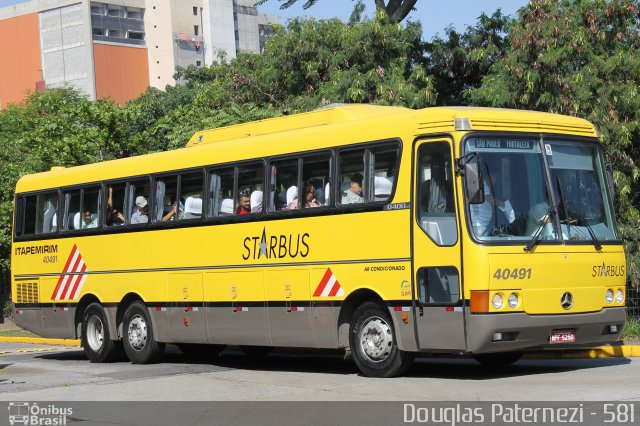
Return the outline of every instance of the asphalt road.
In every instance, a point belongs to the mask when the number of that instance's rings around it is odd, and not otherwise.
[[[360,401],[383,400],[391,401],[522,400],[552,401],[573,400],[617,400],[640,401],[640,358],[611,358],[566,360],[523,360],[499,372],[486,369],[472,360],[450,359],[419,359],[405,377],[389,379],[374,379],[360,376],[353,363],[337,353],[278,352],[261,359],[250,359],[231,349],[209,362],[192,362],[186,359],[177,348],[169,347],[162,363],[153,365],[133,365],[126,361],[109,364],[90,364],[80,349],[40,345],[0,343],[0,400],[5,401],[305,401]]]

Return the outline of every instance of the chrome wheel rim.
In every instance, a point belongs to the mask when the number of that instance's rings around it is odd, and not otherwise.
[[[381,318],[377,317],[372,317],[365,322],[360,331],[359,341],[361,350],[364,355],[372,361],[377,362],[383,361],[389,357],[393,346],[393,335],[392,330],[389,324]]]
[[[86,339],[89,346],[94,352],[99,352],[104,342],[104,326],[101,320],[98,316],[94,315],[89,318],[87,322],[86,333]]]
[[[145,347],[147,340],[148,336],[147,329],[147,325],[145,319],[141,315],[137,314],[130,319],[128,327],[128,339],[130,344],[133,349],[137,350],[141,350]]]

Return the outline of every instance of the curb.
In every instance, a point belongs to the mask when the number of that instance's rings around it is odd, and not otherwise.
[[[569,359],[592,358],[623,357],[640,357],[640,345],[620,345],[618,346],[604,346],[581,349],[566,349],[550,350],[528,353],[523,356],[523,359]],[[14,337],[0,336],[0,343],[17,343],[38,344],[55,345],[71,347],[80,347],[82,342],[78,339],[56,339],[46,338]]]
[[[81,343],[79,339],[62,339],[42,338],[22,337],[0,336],[0,343],[19,343],[36,344],[55,345],[75,347],[79,347]]]
[[[640,345],[632,345],[624,346],[604,346],[581,349],[571,349],[551,350],[529,353],[524,355],[523,359],[568,359],[591,358],[624,357],[640,357]]]

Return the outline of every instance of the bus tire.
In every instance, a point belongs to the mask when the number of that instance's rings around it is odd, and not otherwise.
[[[493,368],[501,368],[506,367],[516,362],[523,356],[523,352],[504,352],[502,353],[496,353],[482,354],[474,355],[474,359],[481,364],[486,367]]]
[[[164,350],[165,344],[157,342],[154,337],[152,323],[146,306],[141,301],[134,301],[126,308],[123,318],[123,340],[125,353],[131,362],[135,364],[146,364],[158,362],[162,357]]]
[[[83,349],[91,363],[104,363],[116,361],[122,356],[122,341],[110,340],[110,335],[106,315],[102,306],[98,303],[92,303],[84,310],[81,327],[81,340]]]
[[[398,348],[392,320],[386,309],[376,302],[365,302],[356,309],[350,328],[350,349],[357,367],[365,375],[371,377],[393,377],[402,374],[408,370],[413,360],[414,354],[402,351]]]
[[[220,353],[224,349],[224,345],[200,344],[181,343],[176,345],[186,357],[192,360],[201,361],[206,362],[214,360]]]

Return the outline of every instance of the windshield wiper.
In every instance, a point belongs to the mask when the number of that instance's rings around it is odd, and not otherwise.
[[[551,219],[555,216],[556,212],[556,206],[550,206],[546,213],[541,220],[537,229],[532,238],[529,242],[524,248],[524,252],[530,252],[534,246],[538,244],[543,230],[545,225],[549,223],[549,219]]]
[[[583,225],[586,227],[589,234],[591,236],[592,242],[596,250],[600,251],[602,247],[591,226],[585,217],[577,216],[574,218],[570,217],[569,213],[568,204],[564,196],[559,176],[556,176],[557,183],[559,196],[565,213],[565,219],[567,227],[567,233],[570,237],[570,226],[572,222],[577,222],[578,225]]]
[[[596,250],[600,251],[602,248],[602,246],[599,241],[593,230],[593,229],[585,217],[584,217],[579,216],[575,218],[578,220],[578,225],[583,225],[586,227],[589,234],[591,236],[592,242]]]
[[[570,235],[570,226],[573,219],[570,217],[569,213],[568,202],[567,202],[563,192],[560,177],[556,176],[557,187],[560,199],[560,202],[562,206],[564,211],[564,215],[567,227],[567,235],[571,236]],[[560,218],[561,222],[562,224],[562,218]]]

